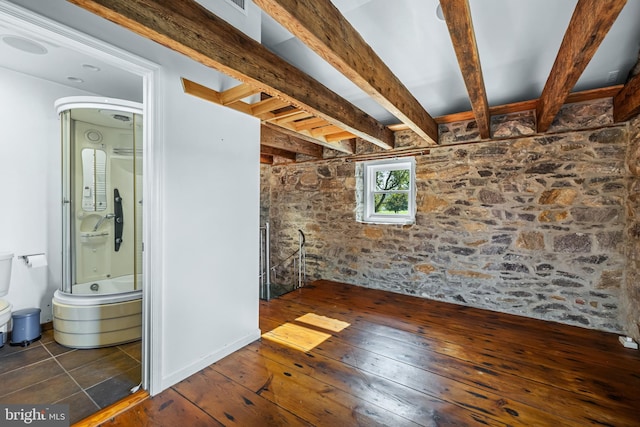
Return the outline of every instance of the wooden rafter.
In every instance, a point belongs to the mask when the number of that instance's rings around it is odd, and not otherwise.
[[[614,86],[571,93],[566,99],[566,103],[573,103],[614,97],[623,89],[623,85],[616,85]],[[536,99],[490,107],[490,116],[515,113],[532,110],[535,110],[538,100]],[[465,112],[455,113],[437,117],[435,119],[438,124],[452,123],[461,121],[474,120],[475,118],[473,111],[467,111]],[[395,132],[408,130],[407,126],[403,124],[389,125],[390,130]]]
[[[276,128],[280,132],[298,139],[309,142],[314,144],[318,144],[324,147],[333,149],[348,154],[355,154],[355,139],[345,139],[337,141],[331,143],[324,138],[325,142],[319,143],[319,140],[308,136],[308,132],[302,133],[292,129],[292,127],[280,127],[264,121],[263,127],[269,127]]]
[[[255,94],[260,93],[260,91],[254,88],[247,84],[241,84],[229,89],[224,91],[220,93],[220,101],[222,105],[228,105],[237,101]]]
[[[292,132],[298,133],[298,137],[335,150],[350,154],[354,152],[352,143],[342,141],[354,139],[356,136],[350,132],[334,125],[333,131],[328,133],[315,135],[312,133],[313,129],[300,131],[296,129],[296,123],[314,118],[312,114],[302,110],[294,108],[277,113],[265,109],[267,99],[251,104],[241,101],[236,101],[226,105],[228,107],[259,118],[262,117],[264,122],[271,123]],[[185,92],[214,103],[222,105],[221,100],[224,92],[219,92],[184,78],[182,78],[182,84]],[[270,105],[274,110],[278,110],[284,107],[281,102],[274,102]],[[266,115],[270,116],[266,119],[263,119]],[[253,114],[257,110],[259,114]],[[328,124],[325,120],[323,123]]]
[[[468,0],[439,0],[452,41],[459,65],[469,96],[472,108],[481,138],[490,138],[490,112],[481,67]]]
[[[624,87],[614,98],[614,121],[616,122],[625,121],[640,113],[640,74],[637,74],[627,82]]]
[[[558,53],[536,108],[538,128],[538,132],[545,132],[552,123],[570,91],[576,83],[619,14],[627,0],[579,0],[565,34]]]
[[[283,132],[274,125],[264,124],[261,127],[261,146],[267,146],[273,148],[305,155],[317,158],[323,158],[323,147],[319,145],[305,141],[305,140]]]
[[[330,122],[365,140],[387,149],[394,148],[394,134],[382,124],[311,77],[291,65],[245,34],[192,0],[182,0],[178,2],[161,0],[68,0],[79,6],[145,37],[168,47],[210,67],[214,68],[262,92],[287,101],[292,105]]]
[[[296,161],[296,153],[289,151],[264,145],[261,145],[260,150],[260,155],[266,155],[274,157],[276,156],[291,161]]]
[[[432,118],[416,99],[329,0],[253,0],[256,4],[369,95],[421,137],[433,143],[437,143],[438,137],[437,125]]]

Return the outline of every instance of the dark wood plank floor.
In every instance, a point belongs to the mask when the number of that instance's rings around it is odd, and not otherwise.
[[[461,425],[518,426],[640,426],[640,356],[638,351],[622,348],[616,335],[325,281],[319,281],[260,306],[260,327],[264,333],[288,322],[331,335],[307,353],[264,338],[229,356],[104,424],[108,426],[163,425],[215,426],[220,425],[253,426],[454,426]],[[347,322],[351,325],[339,332],[333,332],[295,320],[308,313]]]

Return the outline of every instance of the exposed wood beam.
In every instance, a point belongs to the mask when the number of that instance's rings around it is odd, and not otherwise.
[[[269,112],[285,107],[289,105],[289,103],[285,101],[278,98],[269,98],[256,103],[251,106],[252,115],[257,116],[261,116]]]
[[[220,93],[220,98],[222,105],[227,105],[242,99],[260,92],[260,91],[246,84],[241,84],[234,87],[224,91]]]
[[[264,155],[261,154],[260,157],[260,163],[263,164],[269,164],[269,165],[273,164],[273,158],[272,156]]]
[[[332,149],[347,154],[355,154],[355,142],[351,139],[340,140],[330,143],[325,139],[313,138],[307,133],[301,133],[295,130],[291,124],[286,125],[283,127],[278,126],[265,122],[262,126],[274,126],[277,130],[281,132],[311,143],[318,144],[324,147]],[[353,138],[352,134],[349,138]]]
[[[213,14],[193,0],[172,1],[164,0],[67,0],[89,11],[217,70],[272,96],[287,100],[291,104],[320,117],[366,140],[386,149],[393,149],[394,139],[393,133],[382,124],[311,77],[291,65],[222,19]]]
[[[616,122],[625,121],[640,113],[640,74],[636,74],[626,83],[624,87],[614,98],[614,121]]]
[[[313,117],[313,115],[305,111],[300,111],[293,114],[288,115],[285,117],[275,119],[270,121],[275,124],[280,125],[284,125],[295,121]]]
[[[305,111],[295,108],[278,114],[272,114],[272,119],[264,120],[263,123],[271,123],[277,126],[280,131],[293,135],[301,139],[329,148],[349,154],[354,154],[354,145],[349,141],[340,141],[333,137],[329,140],[325,136],[321,135],[315,137],[307,131],[298,131],[295,127],[296,120],[303,120],[312,116]],[[184,78],[182,78],[182,83],[185,93],[193,95],[217,104],[221,97],[219,92]],[[226,106],[253,116],[253,104],[249,104],[242,101],[236,101]],[[355,138],[354,134],[340,129],[344,140],[349,140]],[[262,104],[262,100],[255,104]]]
[[[267,146],[261,145],[260,150],[260,155],[277,156],[289,160],[296,161],[296,153],[280,149]]]
[[[261,146],[265,146],[306,155],[317,158],[323,158],[323,150],[322,146],[312,143],[306,141],[293,135],[287,134],[281,131],[275,125],[263,124],[261,127],[261,133],[260,140]]]
[[[324,119],[315,117],[317,118],[312,118],[300,121],[295,123],[295,129],[301,131],[306,130],[310,130],[316,127],[330,125]]]
[[[435,144],[438,140],[438,129],[433,119],[409,91],[329,0],[253,0],[256,4],[369,95],[421,137]]]
[[[328,126],[317,127],[310,130],[311,135],[315,137],[317,136],[321,136],[340,133],[344,131],[334,125],[326,125]]]
[[[614,97],[623,89],[624,85],[616,85],[608,87],[590,90],[571,93],[566,100],[566,104]],[[521,112],[531,110],[535,110],[538,100],[530,100],[490,107],[490,115],[493,116]],[[471,110],[465,112],[455,113],[437,117],[435,119],[438,124],[450,123],[475,119],[475,115]],[[393,131],[403,131],[409,129],[405,124],[395,124],[388,127]]]
[[[326,136],[326,140],[331,143],[345,140],[351,138],[355,137],[354,136],[348,132],[341,132],[333,134],[330,134]]]
[[[565,102],[567,96],[576,83],[619,14],[627,0],[579,0],[565,34],[558,53],[536,108],[538,132],[545,132],[552,123],[557,113]]]
[[[484,139],[490,137],[490,113],[479,56],[468,0],[439,0],[443,12],[460,68],[468,93],[480,135]]]

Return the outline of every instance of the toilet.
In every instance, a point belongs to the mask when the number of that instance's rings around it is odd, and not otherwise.
[[[12,307],[10,303],[2,298],[8,294],[10,283],[13,253],[8,252],[0,252],[0,348],[7,342],[8,328],[8,324],[11,319],[12,315],[11,311]]]

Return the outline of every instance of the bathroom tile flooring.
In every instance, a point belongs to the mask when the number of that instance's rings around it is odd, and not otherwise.
[[[141,379],[141,341],[107,348],[80,350],[67,348],[53,341],[53,329],[42,332],[42,338],[26,347],[10,346],[8,342],[0,350],[0,404],[68,404],[71,425],[129,395],[131,388],[139,384]]]

